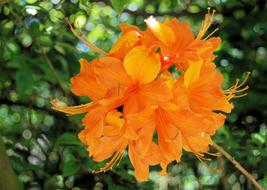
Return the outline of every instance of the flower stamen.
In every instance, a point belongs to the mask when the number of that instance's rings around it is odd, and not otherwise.
[[[102,168],[98,171],[91,171],[94,173],[98,173],[105,172],[112,169],[115,164],[119,164],[123,156],[123,151],[117,151],[110,161]]]
[[[239,81],[241,80],[237,79],[235,84],[236,85],[234,85],[228,89],[224,91],[224,93],[227,97],[227,101],[232,100],[230,99],[242,97],[247,95],[247,93],[242,94],[238,95],[235,94],[240,93],[241,93],[247,90],[249,87],[248,85],[244,86],[245,84],[248,80],[250,73],[251,72],[247,72],[244,79],[241,83]]]
[[[81,41],[88,47],[94,51],[102,55],[106,55],[107,53],[93,44],[92,42],[88,41],[87,41],[83,38],[84,34],[81,36],[76,32],[70,23],[68,19],[67,18],[67,22],[69,26],[72,33]]]
[[[211,25],[213,21],[213,17],[215,13],[215,11],[213,8],[212,12],[212,14],[210,10],[212,9],[208,8],[208,12],[205,16],[204,22],[202,24],[196,39],[200,39],[204,36],[208,29]],[[219,29],[217,28],[209,35],[207,35],[209,36],[204,39],[207,39],[209,37]]]
[[[90,108],[93,104],[92,103],[84,104],[76,106],[66,106],[65,103],[57,99],[54,99],[50,101],[52,105],[52,109],[62,112],[63,112],[70,115],[80,114],[81,113],[88,112],[89,106]]]

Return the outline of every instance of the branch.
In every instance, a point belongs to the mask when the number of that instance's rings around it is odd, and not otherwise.
[[[161,13],[163,12],[148,13],[143,10],[134,11],[130,11],[126,9],[124,9],[123,12],[125,12],[135,16],[139,16],[148,17],[152,15],[155,16],[166,16],[166,15],[175,17],[186,16],[203,16],[203,18],[206,12],[207,14],[207,10],[202,11],[198,13],[191,13],[186,10],[185,10],[178,12],[169,12]],[[100,0],[102,1],[96,0],[92,0],[89,2],[97,3],[101,2],[104,3],[109,6],[112,7],[110,0]]]
[[[144,11],[133,11],[133,12],[128,10],[124,10],[122,11],[131,14],[129,15],[140,16],[146,17],[153,16],[168,16],[166,15],[175,17],[188,16],[190,17],[195,16],[200,16],[205,17],[203,16],[207,13],[206,9],[205,11],[203,11],[196,13],[191,13],[187,11],[175,12],[171,12],[161,13],[163,12],[148,13]]]
[[[259,184],[251,174],[243,167],[229,154],[221,147],[215,143],[213,141],[213,145],[212,146],[217,150],[231,162],[232,162],[233,165],[244,175],[245,175],[248,180],[254,185],[257,190],[263,190],[263,186],[262,188]]]

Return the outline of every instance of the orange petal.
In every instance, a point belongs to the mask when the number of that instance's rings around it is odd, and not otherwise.
[[[174,126],[177,127],[184,137],[185,136],[189,136],[194,135],[202,131],[203,131],[204,125],[203,121],[202,123],[202,118],[197,116],[194,112],[187,110],[180,110],[176,111],[169,111],[165,114],[167,114],[169,119]]]
[[[194,111],[196,111],[200,108],[211,110],[220,110],[225,112],[228,113],[232,110],[233,106],[227,99],[227,97],[225,96],[221,87],[223,80],[223,75],[217,71],[215,65],[212,63],[207,63],[205,62],[202,67],[200,76],[199,77],[196,81],[189,86],[188,91],[188,97],[191,107]]]
[[[203,120],[205,125],[204,132],[205,132],[210,135],[214,135],[216,131],[218,128],[223,126],[225,121],[226,116],[220,113],[216,113],[212,111],[206,110],[201,110],[201,114],[202,114],[204,119]]]
[[[184,54],[188,51],[192,52],[192,48],[191,50],[190,45],[194,40],[194,34],[191,30],[188,23],[182,23],[178,21],[178,20],[174,18],[169,21],[165,21],[166,25],[170,27],[175,34],[175,35],[176,38],[175,43],[173,43],[171,47],[165,46],[167,47],[162,46],[161,48],[162,54],[168,57],[172,57],[174,59],[173,61],[177,60],[182,58]]]
[[[148,108],[150,109],[144,109],[146,110],[137,113],[131,114],[125,114],[125,112],[124,111],[126,121],[125,126],[126,130],[124,136],[125,137],[129,139],[136,140],[139,136],[138,132],[143,126],[150,125],[152,126],[156,124],[154,122],[153,124],[154,116],[154,109],[152,108]]]
[[[80,73],[71,79],[71,88],[72,92],[78,96],[87,96],[93,100],[102,98],[106,95],[107,91],[106,87],[102,84],[100,82],[96,76],[94,71],[94,67],[95,65],[98,61],[98,59],[94,60],[95,61],[89,62],[84,59],[80,59],[80,63],[81,67],[80,69]]]
[[[184,85],[184,81],[180,80],[182,79],[177,79],[175,85],[173,92],[173,98],[172,102],[176,105],[177,109],[190,109],[190,106],[188,101],[188,97],[186,91],[186,89]]]
[[[157,38],[162,42],[166,44],[170,44],[174,43],[176,38],[174,33],[170,27],[164,24],[159,23],[154,17],[149,17],[149,18],[145,20],[145,21],[147,25],[150,29],[156,38]]]
[[[172,93],[167,84],[164,80],[160,79],[159,79],[147,84],[146,84],[140,87],[140,89],[138,93],[140,97],[141,100],[148,105],[158,105],[163,104],[169,101],[172,97]]]
[[[135,170],[135,176],[137,180],[139,182],[148,180],[149,170],[149,165],[145,163],[145,161],[141,159],[140,158],[137,152],[133,143],[130,143],[128,151],[130,160]]]
[[[184,142],[184,148],[186,151],[200,153],[207,153],[209,150],[209,145],[211,145],[213,143],[209,135],[203,132],[201,133],[199,133],[193,136],[186,137],[186,140]]]
[[[150,148],[150,149],[145,156],[146,163],[148,163],[150,165],[156,165],[160,163],[165,161],[161,151],[160,150],[159,146],[154,142],[152,142]]]
[[[92,154],[94,160],[98,162],[105,160],[112,156],[112,154],[118,151],[120,152],[121,150],[125,149],[127,140],[123,138],[119,136],[120,137],[102,137],[99,141],[99,143],[95,146],[96,148],[94,154]],[[90,148],[89,146],[89,150],[90,152]]]
[[[160,105],[166,104],[172,98],[172,94],[171,90],[167,86],[166,82],[161,79],[158,79],[150,83],[142,85],[139,86],[139,90],[126,101],[124,105],[124,113],[126,114],[130,114],[139,112],[151,106],[155,106],[156,107]]]
[[[142,46],[138,46],[131,50],[126,56],[123,63],[126,71],[132,78],[133,80],[138,82],[141,83],[148,83],[152,81],[156,78],[160,71],[161,64],[158,55],[157,55],[153,53],[151,54],[146,48]]]
[[[176,48],[180,49],[184,49],[189,46],[189,45],[194,39],[194,34],[190,28],[189,23],[185,22],[180,22],[175,18],[172,19],[166,22],[166,25],[170,27],[174,32],[176,35],[176,40],[174,46]]]
[[[143,102],[141,98],[140,100],[141,96],[140,98],[139,94],[134,94],[130,96],[125,102],[123,107],[123,111],[125,115],[127,115],[140,112],[145,109],[147,104],[143,104]]]
[[[117,57],[121,59],[123,59],[126,54],[140,41],[140,36],[139,32],[135,31],[129,31],[120,37],[113,46],[109,53],[111,55]]]
[[[139,150],[138,152],[141,157],[144,157],[147,152],[148,154],[149,149],[151,148],[151,144],[153,139],[153,137],[155,130],[156,124],[153,120],[147,121],[149,122],[144,123],[143,127],[141,129],[138,133],[139,136],[137,141],[136,142],[136,146]]]
[[[86,114],[82,121],[85,128],[87,132],[86,137],[86,144],[89,145],[94,142],[95,139],[101,137],[101,136],[103,133],[105,123],[105,119],[107,112],[108,114],[108,110],[107,108],[103,106],[97,105]]]
[[[205,41],[203,41],[203,45],[199,48],[198,53],[204,60],[207,59],[211,58],[212,60],[215,56],[214,57],[213,53],[220,44],[221,43],[221,39],[218,37],[215,37],[211,38]]]
[[[98,77],[100,82],[106,86],[109,89],[122,87],[131,83],[130,77],[129,77],[125,71],[122,63],[119,59],[111,57],[102,57],[104,58],[100,58],[98,63],[95,65],[94,70]]]
[[[189,61],[190,65],[188,69],[186,71],[184,75],[184,85],[187,87],[199,78],[200,73],[203,62],[203,60],[199,59],[201,60],[199,60],[195,62]]]
[[[140,29],[136,26],[134,25],[130,25],[128,24],[123,23],[119,25],[121,32],[124,34],[131,31],[138,31],[139,33]]]
[[[170,122],[167,117],[165,111],[160,108],[156,110],[157,118],[157,125],[158,141],[160,149],[165,159],[170,162],[175,160],[179,161],[181,157],[182,153],[182,141],[181,134],[175,126],[171,123]]]

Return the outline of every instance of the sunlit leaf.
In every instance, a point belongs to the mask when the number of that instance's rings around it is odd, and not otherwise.
[[[127,2],[127,0],[111,0],[111,3],[114,9],[119,13],[121,13],[123,10]]]

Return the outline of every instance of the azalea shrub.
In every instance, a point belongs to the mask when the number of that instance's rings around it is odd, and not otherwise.
[[[215,142],[225,149],[251,173],[264,188],[267,186],[266,143],[266,94],[266,36],[267,32],[266,17],[267,4],[263,1],[232,1],[208,2],[200,1],[188,2],[167,0],[163,1],[51,1],[26,0],[13,2],[5,1],[1,2],[1,53],[0,57],[1,81],[0,131],[7,150],[7,153],[22,189],[183,189],[254,189],[247,179],[211,146]]]

